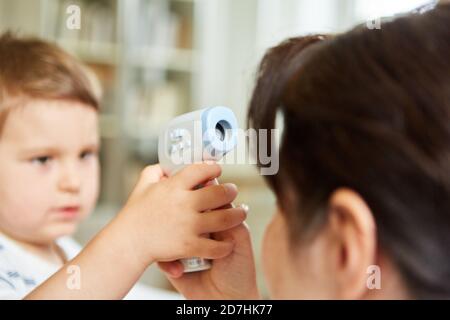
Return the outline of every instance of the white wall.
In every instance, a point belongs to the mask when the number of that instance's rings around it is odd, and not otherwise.
[[[232,108],[236,114],[241,125],[244,123],[247,106],[254,83],[254,75],[260,60],[266,50],[288,37],[315,32],[334,32],[342,30],[345,26],[342,22],[346,21],[349,0],[245,0],[198,0],[197,5],[196,45],[199,53],[197,57],[197,75],[194,88],[194,103],[197,108],[221,104]]]
[[[358,24],[379,16],[386,16],[411,10],[416,7],[436,0],[269,0],[197,0],[196,43],[200,53],[197,59],[197,75],[194,88],[194,104],[196,108],[220,104],[228,106],[234,110],[241,125],[244,124],[245,112],[254,82],[254,73],[265,51],[288,37],[311,33],[336,33],[345,31]]]

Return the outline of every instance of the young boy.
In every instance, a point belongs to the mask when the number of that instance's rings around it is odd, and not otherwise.
[[[190,166],[173,177],[154,185],[163,175],[158,167],[150,167],[145,170],[125,209],[104,229],[72,263],[67,263],[79,253],[79,247],[69,236],[73,234],[81,221],[89,216],[97,200],[99,185],[99,137],[97,124],[99,103],[95,83],[81,64],[56,46],[37,39],[19,39],[8,33],[0,36],[0,298],[23,298],[66,264],[67,268],[59,273],[61,280],[47,291],[41,289],[34,297],[41,298],[68,298],[72,297],[121,298],[127,294],[147,266],[155,261],[169,261],[196,255],[208,258],[220,258],[232,250],[232,243],[201,238],[201,234],[224,230],[240,224],[246,218],[243,209],[224,209],[206,213],[201,212],[218,208],[232,202],[237,193],[235,186],[229,184],[193,190],[196,185],[220,175],[220,168],[216,165],[201,164]],[[74,286],[66,285],[67,278],[78,273],[82,282]]]

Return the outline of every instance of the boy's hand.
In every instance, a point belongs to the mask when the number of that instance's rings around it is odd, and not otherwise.
[[[222,258],[230,254],[234,246],[233,241],[208,239],[201,235],[227,230],[240,224],[246,219],[246,211],[241,208],[220,209],[210,212],[205,211],[220,208],[232,202],[237,195],[237,189],[233,184],[212,185],[194,191],[194,187],[216,178],[221,175],[221,167],[216,164],[194,164],[185,168],[170,178],[165,178],[159,166],[147,167],[143,172],[138,183],[117,220],[123,228],[129,228],[128,234],[132,235],[127,239],[135,250],[135,255],[139,262],[146,266],[155,261],[171,261],[195,256],[210,259]]]
[[[255,266],[249,231],[246,225],[243,223],[236,227],[213,235],[215,239],[219,239],[227,241],[232,240],[235,244],[232,253],[225,257],[218,259],[212,261],[212,269],[204,271],[183,274],[183,266],[180,261],[166,262],[159,263],[159,267],[164,271],[175,288],[188,299],[214,299],[218,300],[227,299],[261,299],[257,288]]]

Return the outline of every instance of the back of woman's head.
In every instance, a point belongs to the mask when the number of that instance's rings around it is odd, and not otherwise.
[[[256,129],[274,128],[277,113],[283,114],[283,133],[280,144],[280,169],[277,175],[267,177],[267,181],[277,195],[279,203],[288,220],[293,240],[313,234],[327,220],[327,201],[335,189],[346,186],[359,193],[371,209],[376,222],[379,247],[390,257],[399,270],[413,295],[420,298],[450,297],[450,5],[442,5],[424,14],[407,16],[382,24],[380,30],[371,30],[361,27],[333,38],[314,36],[289,40],[268,52],[261,65],[249,112],[249,124]]]

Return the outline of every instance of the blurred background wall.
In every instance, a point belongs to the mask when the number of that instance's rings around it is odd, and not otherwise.
[[[234,109],[241,127],[245,127],[245,116],[257,65],[265,51],[285,38],[310,33],[338,33],[381,16],[392,16],[435,1],[427,0],[169,0],[0,0],[0,32],[11,30],[23,35],[34,35],[56,42],[92,68],[102,83],[104,94],[101,114],[102,162],[102,191],[98,206],[91,218],[82,224],[76,238],[84,244],[117,213],[133,186],[141,169],[146,165],[157,162],[157,134],[161,126],[174,116],[195,109],[209,106],[224,105]],[[226,165],[222,180],[235,182],[241,191],[236,202],[250,205],[249,225],[252,233],[258,266],[258,277],[263,287],[259,253],[263,231],[275,207],[275,201],[258,172],[252,165]],[[150,267],[141,280],[156,287],[168,288],[168,283],[155,267]],[[69,5],[77,5],[81,10],[81,28],[72,30],[66,26]]]

